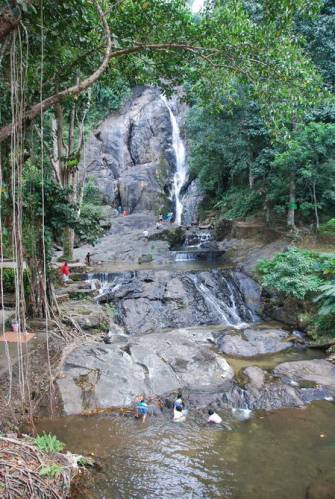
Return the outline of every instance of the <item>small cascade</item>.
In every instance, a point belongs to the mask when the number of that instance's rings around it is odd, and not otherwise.
[[[176,159],[176,169],[173,180],[173,193],[175,200],[175,222],[177,225],[181,225],[182,221],[183,206],[182,201],[181,191],[187,177],[187,171],[185,147],[180,134],[180,129],[177,120],[168,103],[167,98],[163,95],[161,96],[169,112],[172,129],[172,143]]]
[[[207,231],[206,232],[200,231],[202,232],[195,232],[191,234],[186,235],[185,245],[188,247],[200,247],[204,244],[209,242],[214,241],[214,237],[212,233]]]
[[[100,272],[102,273],[92,273],[88,274],[85,276],[85,280],[91,285],[91,289],[100,291],[99,292],[99,297],[100,297],[106,293],[112,287],[113,283],[115,280],[115,274],[111,273],[107,273]]]
[[[226,300],[221,299],[217,297],[209,286],[202,282],[198,275],[194,274],[190,274],[189,276],[195,287],[209,306],[216,314],[223,324],[224,324],[236,327],[243,327],[248,326],[246,322],[240,315],[241,312],[245,316],[247,315],[249,319],[253,319],[249,310],[245,311],[237,307],[237,301],[241,301],[241,297],[237,297],[238,290],[228,282],[228,278],[225,279],[225,283],[229,295]]]
[[[198,246],[194,247],[190,247],[174,252],[176,262],[185,262],[198,261],[212,263],[220,263],[223,258],[224,254],[224,250],[219,250],[203,249]]]

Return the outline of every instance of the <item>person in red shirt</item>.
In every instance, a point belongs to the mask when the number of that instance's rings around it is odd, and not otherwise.
[[[70,271],[70,269],[67,262],[68,261],[64,261],[60,268],[60,272],[63,278],[64,283],[67,283],[69,279]]]

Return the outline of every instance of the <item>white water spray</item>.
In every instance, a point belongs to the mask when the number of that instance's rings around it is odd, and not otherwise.
[[[163,95],[161,96],[169,112],[172,129],[172,143],[176,158],[176,171],[174,175],[173,182],[173,192],[175,199],[175,223],[181,226],[182,218],[183,206],[182,201],[181,190],[185,182],[187,175],[187,168],[185,158],[186,157],[184,144],[181,138],[179,125],[175,116],[171,109],[165,96]]]
[[[191,9],[194,14],[195,14],[201,11],[204,5],[204,0],[194,0],[191,5]]]

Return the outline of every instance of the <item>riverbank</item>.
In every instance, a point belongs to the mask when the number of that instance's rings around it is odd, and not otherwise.
[[[69,450],[66,454],[61,452],[64,446],[61,441],[47,434],[35,439],[25,435],[7,434],[9,435],[0,435],[0,495],[5,499],[23,499],[35,497],[57,499],[69,496],[73,483],[82,473],[82,466],[90,461],[82,456],[73,454]]]

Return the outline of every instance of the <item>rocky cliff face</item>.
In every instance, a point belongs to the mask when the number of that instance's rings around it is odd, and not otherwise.
[[[119,111],[112,114],[91,134],[79,168],[84,179],[93,178],[99,190],[103,193],[105,202],[115,207],[120,205],[131,213],[144,211],[165,212],[174,211],[173,177],[176,170],[176,155],[173,145],[173,136],[170,112],[158,88],[148,87],[135,88],[132,97]],[[198,181],[189,182],[187,178],[182,191],[184,209],[182,222],[188,225],[197,220],[197,210],[202,197]],[[186,108],[175,95],[169,105],[181,126],[185,119]]]
[[[115,206],[120,205],[131,212],[137,212],[148,210],[170,209],[168,196],[171,189],[171,185],[175,164],[175,159],[171,141],[171,123],[168,109],[160,96],[159,88],[135,88],[132,97],[119,112],[114,113],[103,122],[92,134],[85,149],[85,154],[80,166],[82,174],[85,178],[94,177],[97,186],[104,195],[106,202]]]

